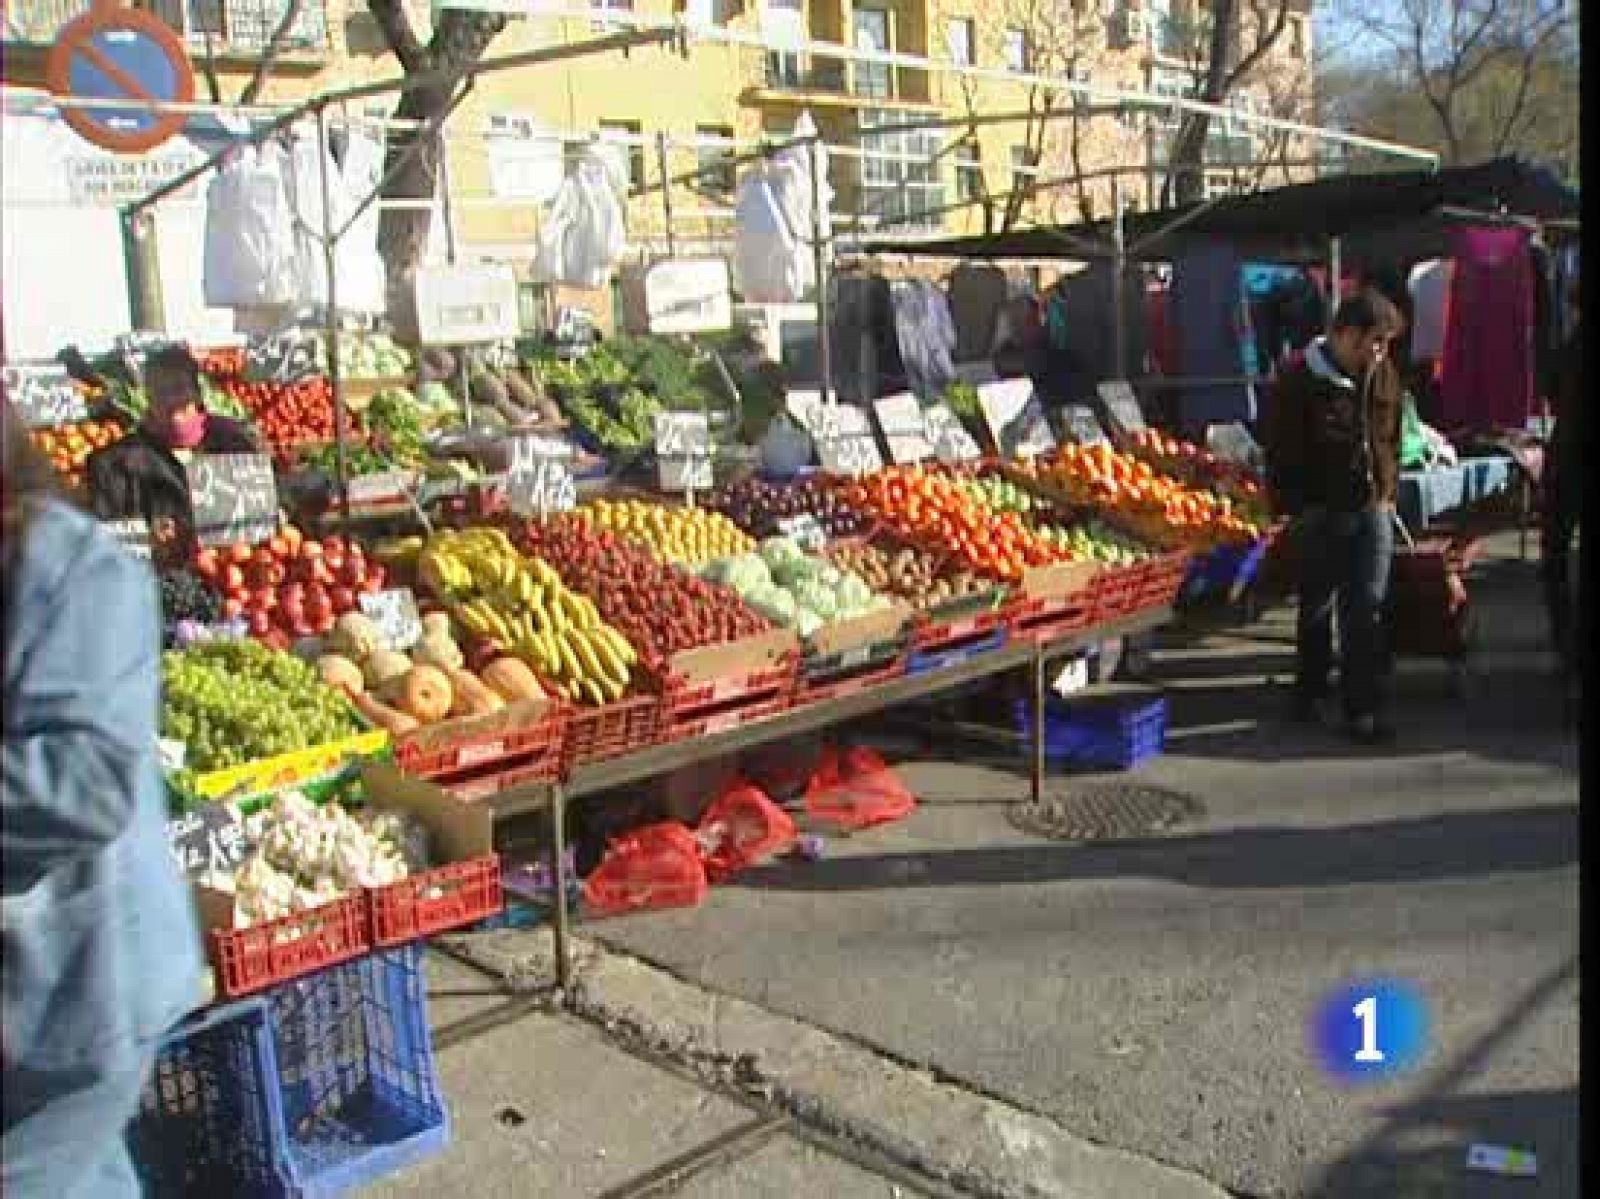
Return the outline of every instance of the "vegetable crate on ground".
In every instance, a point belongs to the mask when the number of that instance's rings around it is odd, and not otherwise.
[[[570,711],[562,754],[562,776],[568,775],[573,767],[643,749],[658,743],[661,738],[662,702],[657,695],[642,695],[599,706],[576,706]]]
[[[1116,697],[1065,700],[1051,695],[1046,701],[1044,746],[1047,760],[1088,769],[1128,769],[1163,753],[1168,715],[1167,701],[1164,696]],[[1015,719],[1026,744],[1033,735],[1031,704],[1019,700],[1015,705]]]
[[[128,1139],[147,1193],[162,1196],[249,1196],[315,1199],[342,1194],[410,1165],[445,1146],[450,1130],[438,1087],[426,1009],[420,946],[411,946],[340,965],[277,989],[268,995],[221,1007],[173,1032],[164,1042]]]

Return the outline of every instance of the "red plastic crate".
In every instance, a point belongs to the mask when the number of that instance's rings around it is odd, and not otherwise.
[[[1006,605],[972,613],[955,619],[934,621],[921,614],[913,621],[912,645],[915,650],[925,653],[935,653],[989,633],[1007,622],[1010,605]]]
[[[1139,609],[1140,581],[1138,573],[1122,568],[1113,567],[1102,570],[1090,588],[1093,596],[1093,613],[1088,623],[1095,624],[1120,619]]]
[[[499,762],[525,762],[537,754],[544,753],[558,765],[570,712],[568,705],[556,703],[535,723],[524,727],[468,734],[446,744],[425,748],[404,741],[395,748],[395,760],[405,772],[415,777],[436,780],[453,773]]]
[[[477,802],[517,786],[532,782],[552,782],[562,776],[562,760],[559,755],[536,753],[532,757],[510,762],[501,762],[488,769],[464,771],[453,777],[446,777],[432,780],[460,802]]]
[[[1019,598],[1009,606],[1006,617],[1014,638],[1036,644],[1051,641],[1063,636],[1080,631],[1094,622],[1097,609],[1098,579],[1075,593],[1055,599]]]
[[[625,699],[599,707],[574,706],[569,713],[562,755],[562,775],[568,774],[574,766],[607,758],[655,744],[660,739],[662,708],[661,699],[653,694]]]
[[[696,738],[720,733],[781,714],[791,707],[794,697],[792,690],[761,701],[741,701],[725,706],[715,705],[694,715],[685,717],[665,727],[663,740],[672,741]]]
[[[490,854],[421,871],[386,887],[367,889],[373,943],[377,948],[393,946],[480,921],[503,910],[504,902],[499,855]]]
[[[1192,556],[1184,550],[1161,555],[1142,564],[1145,569],[1138,588],[1136,609],[1167,607],[1175,603],[1188,572]]]
[[[665,724],[669,726],[714,708],[720,709],[736,703],[761,702],[792,696],[798,676],[799,659],[790,655],[770,668],[729,675],[708,682],[689,684],[678,678],[668,676],[662,680],[662,704]]]
[[[796,707],[844,697],[902,676],[905,672],[907,652],[903,649],[893,657],[854,671],[847,671],[813,680],[802,678],[791,706]]]
[[[371,949],[369,922],[365,898],[359,892],[281,919],[243,929],[212,931],[209,940],[219,993],[226,998],[238,998],[362,955]]]

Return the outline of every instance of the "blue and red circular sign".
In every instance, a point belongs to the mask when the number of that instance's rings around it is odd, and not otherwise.
[[[113,101],[190,103],[195,95],[195,79],[188,53],[179,35],[152,13],[98,0],[92,10],[61,27],[46,63],[46,80],[53,95],[88,100],[106,100],[108,104],[66,108],[62,115],[68,126],[91,143],[114,152],[141,153],[158,146],[185,128],[187,114],[154,111]]]

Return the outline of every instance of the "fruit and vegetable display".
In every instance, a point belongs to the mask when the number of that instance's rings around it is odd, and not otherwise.
[[[1142,461],[1102,443],[1091,446],[1065,444],[1046,456],[1019,465],[1019,471],[1064,493],[1071,501],[1119,513],[1125,523],[1154,538],[1193,548],[1208,548],[1217,544],[1255,541],[1261,534],[1260,526],[1233,513],[1233,502],[1212,492],[1188,488]]]
[[[239,402],[249,414],[266,442],[273,447],[293,447],[305,442],[327,441],[335,437],[336,423],[331,380],[321,375],[309,375],[293,382],[251,382],[241,378],[219,380],[219,388]],[[360,437],[360,420],[350,411],[346,428],[347,436]]]
[[[486,716],[520,700],[545,698],[546,693],[527,664],[512,657],[495,657],[476,672],[468,669],[464,653],[454,636],[450,614],[438,611],[423,617],[423,635],[407,654],[388,646],[377,624],[363,614],[353,612],[340,617],[325,642],[315,667],[326,685],[344,693],[364,716],[396,737],[442,721]]]
[[[931,607],[993,590],[995,582],[967,569],[944,570],[936,555],[910,546],[888,547],[872,543],[848,542],[829,547],[828,554],[839,566],[858,575],[876,592],[897,597],[919,608]]]
[[[361,731],[354,709],[343,695],[324,684],[316,669],[300,659],[251,639],[221,639],[163,653],[161,736],[185,744],[185,770],[204,773],[327,743]]]
[[[351,476],[357,476],[397,469],[417,469],[425,466],[429,458],[426,437],[431,426],[426,422],[424,410],[409,390],[391,387],[375,394],[361,414],[367,437],[366,443],[346,444],[346,462]],[[305,448],[299,456],[301,462],[332,475],[337,471],[337,445],[321,444]]]
[[[29,436],[34,445],[49,461],[56,472],[69,487],[76,489],[83,487],[87,460],[97,450],[112,445],[127,435],[123,424],[115,419],[97,420],[90,419],[49,428],[33,429]]]
[[[284,525],[274,537],[258,544],[199,549],[194,560],[195,573],[222,594],[222,615],[226,618],[244,617],[252,635],[279,649],[288,648],[296,639],[328,632],[338,617],[357,608],[360,594],[382,591],[388,572],[380,562],[369,561],[359,543],[336,536],[319,539],[306,536],[294,525]]]
[[[779,626],[793,629],[802,637],[808,637],[830,623],[846,620],[889,607],[891,600],[875,592],[860,576],[801,549],[792,539],[774,536],[762,542],[758,551],[719,559],[705,567],[702,576],[733,591],[755,612]]]
[[[280,793],[271,804],[247,817],[243,823],[246,858],[234,872],[209,872],[200,880],[212,889],[234,894],[234,928],[247,928],[318,907],[359,889],[389,886],[428,866],[426,830],[397,813],[366,810],[352,813],[335,801],[317,805],[297,790]]]
[[[958,484],[971,498],[994,512],[1010,512],[1024,514],[1048,506],[1014,482],[999,474],[976,475],[957,473],[955,477]]]
[[[754,549],[755,542],[732,521],[720,513],[705,509],[673,506],[633,499],[614,500],[598,499],[576,510],[577,517],[643,546],[665,561],[696,568],[712,560],[747,553]]]
[[[184,644],[200,638],[188,625],[211,626],[223,619],[221,596],[194,572],[180,569],[162,571],[158,577],[160,605],[166,645]]]
[[[1043,524],[1036,526],[1041,536],[1071,553],[1074,559],[1100,562],[1114,566],[1131,565],[1154,556],[1153,552],[1134,538],[1117,530],[1097,519],[1091,518],[1071,525]]]
[[[564,699],[599,706],[619,699],[630,686],[637,650],[611,615],[611,605],[601,604],[565,579],[560,567],[521,553],[500,528],[441,533],[430,539],[419,556],[418,569],[421,582],[444,600],[454,621],[502,659],[508,658],[532,671]],[[482,669],[482,681],[504,697],[518,672],[501,661],[489,661]],[[581,522],[573,522],[573,541],[595,537]]]
[[[1210,451],[1192,443],[1168,436],[1155,429],[1146,428],[1133,433],[1129,452],[1159,470],[1192,487],[1208,489],[1232,500],[1239,515],[1260,524],[1268,523],[1270,516],[1262,483],[1250,468],[1219,458]]]
[[[844,489],[845,498],[857,509],[869,513],[896,536],[922,548],[947,552],[961,566],[1008,583],[1020,582],[1026,569],[1069,559],[1067,553],[1040,537],[1016,512],[995,513],[972,498],[959,481],[944,473],[911,467],[890,467],[855,481]]]
[[[414,365],[411,352],[386,334],[367,334],[359,336],[341,336],[339,340],[339,365],[341,377],[348,380],[388,380],[411,376]],[[326,361],[326,346],[320,346],[321,360]]]
[[[781,532],[779,521],[806,515],[814,517],[828,537],[853,537],[865,532],[867,521],[826,481],[814,476],[786,484],[777,484],[753,477],[730,484],[714,494],[707,505],[725,515],[741,528],[757,537],[767,537]]]
[[[544,354],[530,361],[530,369],[568,415],[609,450],[636,454],[653,444],[655,414],[663,410],[708,411],[722,404],[723,389],[714,365],[663,339],[622,337],[594,347],[580,357],[570,359]]]
[[[637,651],[642,664],[658,672],[672,654],[768,631],[772,625],[742,602],[732,590],[660,561],[644,548],[570,513],[544,520],[520,522],[513,535],[522,551],[552,566],[566,584],[591,599],[606,622],[620,632]]]

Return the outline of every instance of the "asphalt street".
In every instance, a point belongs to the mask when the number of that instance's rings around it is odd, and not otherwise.
[[[1546,663],[1531,565],[1514,561],[1514,545],[1487,562],[1473,589],[1484,627],[1470,692],[1457,697],[1439,663],[1402,661],[1396,683],[1400,741],[1382,752],[1355,750],[1330,733],[1287,730],[1270,677],[1288,674],[1287,614],[1277,611],[1242,633],[1164,644],[1155,668],[1173,706],[1168,753],[1137,776],[1199,800],[1204,815],[1164,834],[1108,843],[1059,844],[1017,831],[1005,810],[1027,790],[1016,752],[949,741],[903,760],[922,805],[905,823],[830,842],[823,861],[752,871],[693,910],[593,923],[587,933],[707,987],[835,1031],[1056,1120],[1077,1135],[1192,1170],[1241,1195],[1358,1199],[1365,1196],[1577,1196],[1577,745]],[[1353,1090],[1325,1078],[1306,1049],[1306,1023],[1318,1000],[1343,979],[1386,974],[1414,982],[1429,1004],[1433,1036],[1416,1073],[1373,1089]],[[1536,1151],[1538,1178],[1517,1181],[1465,1171],[1467,1145],[1480,1141]]]

